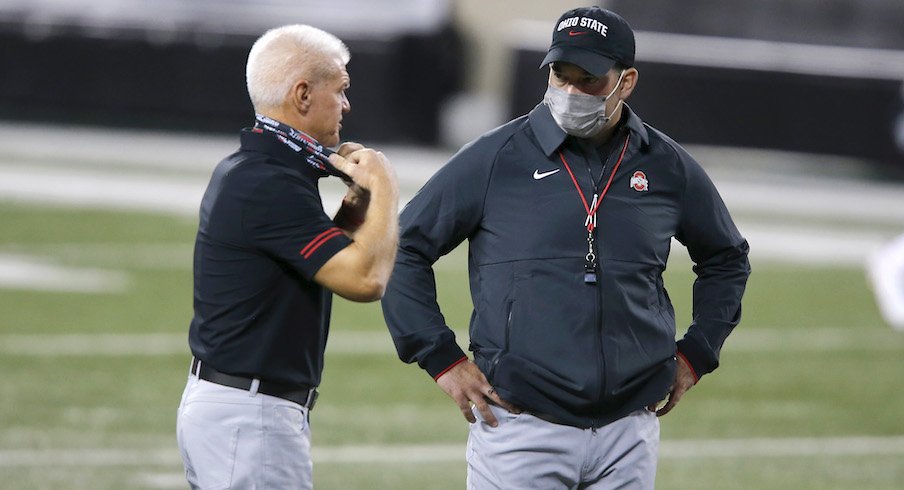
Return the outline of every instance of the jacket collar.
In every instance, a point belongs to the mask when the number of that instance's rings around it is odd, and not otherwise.
[[[564,143],[568,135],[560,128],[553,118],[546,104],[540,103],[529,113],[528,117],[531,128],[544,153],[549,157]],[[643,122],[625,102],[622,111],[622,118],[626,118],[624,126],[640,137],[641,146],[649,146],[648,132]]]

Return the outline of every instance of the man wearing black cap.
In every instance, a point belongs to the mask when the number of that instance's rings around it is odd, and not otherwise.
[[[401,237],[394,272],[383,300],[383,311],[402,361],[419,363],[458,405],[471,425],[468,443],[468,488],[594,488],[654,488],[659,436],[658,416],[668,413],[699,377],[716,369],[722,343],[740,320],[741,300],[749,272],[747,243],[738,231],[716,189],[697,162],[677,143],[643,122],[624,102],[637,86],[638,73],[634,66],[634,35],[628,24],[614,12],[594,7],[567,11],[554,26],[551,46],[541,66],[549,66],[548,89],[542,103],[529,113],[482,136],[458,152],[409,203],[400,217]],[[437,306],[432,264],[467,238],[469,242],[469,269],[473,310],[469,333],[473,362],[460,349]],[[673,236],[686,246],[695,265],[693,322],[677,343],[673,310],[662,280]]]

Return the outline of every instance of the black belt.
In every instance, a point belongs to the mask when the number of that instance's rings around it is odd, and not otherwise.
[[[274,382],[260,380],[257,392],[291,401],[309,409],[313,409],[319,394],[316,388],[300,388]],[[231,375],[217,371],[194,357],[191,366],[191,374],[196,375],[200,378],[209,382],[246,391],[250,390],[254,379],[246,377]]]

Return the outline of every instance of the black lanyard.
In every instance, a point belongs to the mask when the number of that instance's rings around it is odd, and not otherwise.
[[[582,191],[573,172],[566,160],[562,151],[559,151],[559,156],[569,174],[576,189],[587,214],[584,224],[588,232],[588,252],[585,258],[585,264],[584,281],[588,284],[595,284],[597,281],[597,263],[593,245],[594,242],[593,233],[597,223],[597,211],[609,189],[626,152],[630,139],[630,134],[628,134],[618,159],[602,192],[595,192],[591,203],[589,205]],[[592,173],[591,175],[591,183],[595,191],[597,187],[592,180]]]
[[[334,152],[320,144],[316,139],[305,133],[273,119],[259,114],[255,114],[255,130],[267,130],[272,133],[284,144],[294,151],[304,156],[307,163],[321,172],[322,176],[331,175],[337,176],[348,182],[351,182],[350,176],[334,167],[328,159]]]

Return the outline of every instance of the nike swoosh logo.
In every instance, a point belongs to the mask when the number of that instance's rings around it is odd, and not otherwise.
[[[535,180],[539,180],[551,175],[552,175],[560,171],[558,168],[553,170],[544,172],[541,173],[539,170],[535,170],[533,177]]]
[[[569,31],[569,36],[576,36],[586,34],[590,31]]]

